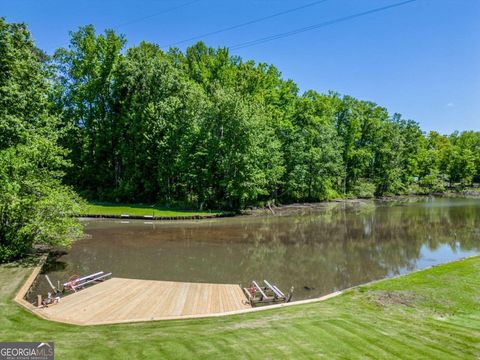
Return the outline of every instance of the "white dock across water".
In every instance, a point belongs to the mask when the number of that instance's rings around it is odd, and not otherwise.
[[[58,303],[44,308],[36,308],[35,312],[44,317],[56,321],[84,325],[108,324],[157,320],[191,318],[224,314],[234,312],[251,309],[243,292],[239,285],[176,282],[113,278],[64,297]]]

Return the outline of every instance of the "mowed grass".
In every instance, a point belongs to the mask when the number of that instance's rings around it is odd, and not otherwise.
[[[205,216],[220,215],[224,213],[221,211],[204,211],[176,210],[168,209],[142,204],[127,204],[105,203],[87,203],[83,211],[83,215],[87,216],[90,215],[117,215],[144,216],[167,217],[178,217],[201,216]]]
[[[0,266],[0,341],[55,341],[56,359],[277,359],[312,359],[323,358],[364,359],[368,358],[387,359],[393,358],[412,359],[472,359],[480,357],[480,257],[475,257],[374,284],[362,286],[324,302],[227,317],[181,321],[171,321],[103,326],[80,327],[50,322],[36,317],[14,303],[11,299],[31,269],[15,265]]]

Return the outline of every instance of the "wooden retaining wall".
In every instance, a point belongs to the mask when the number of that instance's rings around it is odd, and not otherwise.
[[[38,263],[33,269],[31,273],[27,279],[16,294],[14,298],[14,301],[23,307],[32,312],[36,314],[36,307],[25,299],[28,292],[32,286],[35,281],[37,277],[40,273],[47,259],[48,254],[43,254],[38,261]]]
[[[219,218],[232,217],[236,215],[233,213],[221,213],[223,214],[200,215],[176,216],[149,216],[131,215],[125,216],[127,215],[106,215],[88,214],[84,214],[77,216],[83,218],[95,218],[116,219],[129,220],[127,219],[138,220],[153,220],[157,221],[176,220],[193,220],[212,219]]]

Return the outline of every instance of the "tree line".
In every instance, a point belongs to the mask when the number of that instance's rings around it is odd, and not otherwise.
[[[237,209],[269,202],[321,201],[335,198],[383,196],[396,194],[441,192],[450,186],[465,187],[480,179],[480,133],[471,131],[444,135],[434,132],[424,133],[418,123],[389,112],[377,104],[332,92],[322,94],[312,90],[302,93],[292,80],[285,80],[275,66],[234,57],[226,48],[213,49],[200,42],[182,51],[174,48],[164,52],[158,45],[144,42],[126,49],[126,39],[110,29],[98,35],[93,26],[85,26],[70,34],[70,44],[49,56],[36,47],[26,26],[22,24],[10,24],[0,18],[0,259],[13,258],[35,243],[54,243],[74,238],[81,233],[71,214],[78,213],[83,198],[107,201],[157,203],[183,207]]]
[[[403,118],[374,103],[331,92],[324,95],[312,90],[301,94],[293,81],[283,79],[278,69],[271,65],[255,63],[230,54],[227,48],[212,49],[200,41],[183,52],[173,48],[165,52],[157,45],[144,42],[125,50],[125,38],[110,30],[98,35],[92,25],[72,33],[69,47],[55,52],[53,63],[58,71],[58,92],[54,98],[68,132],[63,141],[73,165],[66,180],[88,198],[116,201],[178,203],[198,207],[242,208],[248,205],[274,200],[282,203],[300,201],[318,201],[341,197],[369,197],[395,194],[441,192],[448,185],[469,186],[480,174],[480,133],[466,132],[444,136],[434,132],[424,135],[418,123]]]

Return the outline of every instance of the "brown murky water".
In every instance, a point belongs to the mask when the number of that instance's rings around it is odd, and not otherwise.
[[[331,204],[315,209],[307,209],[293,215],[284,216],[242,217],[213,220],[146,224],[142,221],[85,220],[86,232],[90,237],[75,243],[68,253],[58,258],[47,271],[54,282],[66,280],[72,274],[87,274],[103,270],[119,277],[180,281],[249,284],[252,279],[260,280],[267,279],[287,291],[291,286],[295,287],[294,300],[316,297],[337,290],[453,260],[478,253],[480,249],[480,199],[429,199],[420,201],[404,203],[381,202],[356,204]]]

